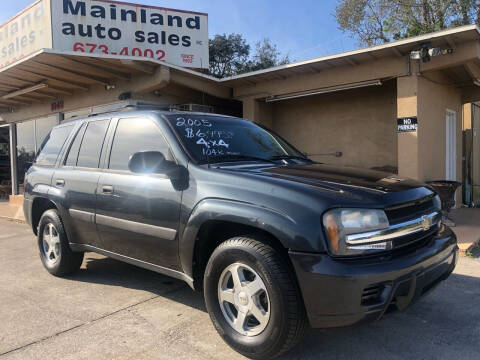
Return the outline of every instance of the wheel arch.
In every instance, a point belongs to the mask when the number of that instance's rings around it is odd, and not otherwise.
[[[266,242],[288,258],[288,250],[295,237],[294,232],[295,223],[292,219],[277,212],[247,203],[217,199],[207,199],[198,204],[192,212],[180,240],[180,259],[184,273],[194,279],[194,285],[196,289],[201,289],[204,269],[213,250],[222,242],[234,236],[249,235],[254,235]]]
[[[32,229],[35,235],[38,235],[38,225],[41,217],[45,211],[52,209],[60,210],[59,209],[58,205],[53,201],[47,197],[38,196],[33,199],[32,203],[31,214],[31,223]]]

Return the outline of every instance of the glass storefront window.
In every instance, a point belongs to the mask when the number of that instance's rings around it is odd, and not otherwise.
[[[45,118],[36,120],[35,123],[36,129],[35,127],[36,145],[36,153],[40,149],[41,145],[46,137],[50,131],[54,126],[58,125],[58,121],[56,116],[52,116]]]
[[[36,154],[43,141],[52,128],[58,124],[58,116],[53,116],[25,122],[17,124],[17,176],[18,190],[19,194],[23,194],[23,186],[25,174],[28,169],[32,164],[35,159]]]
[[[35,157],[36,148],[35,145],[35,121],[30,121],[26,122],[17,124],[17,176],[19,187],[19,193],[23,193],[23,188],[24,176],[29,167],[31,166]]]
[[[8,200],[8,197],[11,193],[11,183],[10,162],[9,139],[10,141],[9,132],[9,126],[0,126],[0,201]]]

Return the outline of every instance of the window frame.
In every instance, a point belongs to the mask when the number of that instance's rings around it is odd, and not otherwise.
[[[103,167],[103,172],[113,174],[123,174],[139,176],[145,176],[147,174],[142,174],[134,173],[129,170],[123,170],[109,169],[112,149],[113,149],[113,143],[115,139],[115,135],[119,124],[121,120],[130,119],[145,119],[152,122],[154,126],[158,129],[160,135],[166,143],[168,151],[172,158],[171,161],[178,165],[178,161],[172,149],[171,145],[159,124],[158,125],[158,120],[147,115],[136,114],[136,115],[113,118],[111,123],[108,142]],[[159,178],[165,179],[169,179],[166,174],[149,174],[146,176],[152,176]]]
[[[78,136],[82,136],[82,140],[83,142],[83,137],[86,129],[87,127],[87,122],[80,122],[78,127],[75,131],[73,137],[71,138],[67,149],[65,149],[65,153],[64,153],[60,163],[60,167],[65,168],[76,168],[76,164],[75,166],[70,165],[66,165],[66,162],[70,154],[73,145]],[[78,152],[77,154],[77,162],[78,160]],[[78,151],[81,148],[79,147]],[[81,147],[81,142],[80,145]]]
[[[75,128],[75,124],[65,123],[66,124],[57,125],[52,128],[40,145],[37,151],[36,150],[35,158],[32,165],[49,168],[55,168],[57,165],[60,158],[61,160],[66,145],[68,145],[71,139],[72,134],[76,132]],[[60,148],[60,149],[55,160],[52,164],[38,163],[37,160],[40,154],[43,149],[44,145],[46,145],[45,141],[50,137],[51,133],[54,129],[59,129],[64,127],[72,127],[68,135]]]
[[[68,149],[66,149],[63,157],[61,160],[61,167],[67,169],[74,169],[90,171],[102,171],[103,167],[103,162],[106,145],[108,145],[108,139],[109,135],[112,125],[112,118],[96,118],[94,119],[88,120],[80,122],[78,129],[75,131],[75,135],[71,138],[68,145]],[[86,132],[90,123],[98,121],[108,121],[108,123],[99,157],[99,162],[98,167],[90,167],[78,166],[78,160],[83,143]],[[76,165],[65,165],[74,142],[78,135],[82,135],[82,139],[78,150],[77,159]]]

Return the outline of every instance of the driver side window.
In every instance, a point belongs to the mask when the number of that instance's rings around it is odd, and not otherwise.
[[[113,140],[108,168],[112,170],[129,170],[128,165],[129,160],[134,153],[145,151],[158,151],[162,153],[168,161],[173,159],[170,154],[169,147],[160,130],[153,120],[146,118],[124,118],[126,119],[119,119]]]

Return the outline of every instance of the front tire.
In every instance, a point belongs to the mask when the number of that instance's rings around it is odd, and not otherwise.
[[[50,209],[43,214],[39,222],[37,239],[42,263],[47,270],[53,275],[61,277],[73,273],[79,269],[83,261],[84,252],[73,252],[70,248],[67,236],[64,229],[63,224],[56,209]]]
[[[303,303],[292,268],[286,259],[271,246],[254,237],[235,237],[219,245],[212,254],[207,265],[204,278],[204,291],[206,306],[216,330],[233,349],[246,356],[255,359],[271,359],[291,349],[301,340],[308,326]]]

